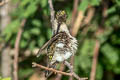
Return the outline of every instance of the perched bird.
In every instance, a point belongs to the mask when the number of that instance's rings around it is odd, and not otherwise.
[[[75,37],[71,36],[71,35],[66,24],[66,22],[67,16],[65,11],[58,11],[56,14],[55,21],[54,30],[52,38],[44,45],[43,46],[38,52],[38,57],[42,51],[45,50],[45,52],[46,52],[49,59],[48,63],[48,67],[53,68],[55,68],[56,64],[57,63],[62,62],[68,59],[76,53],[77,47],[77,41]],[[50,72],[48,70],[46,73],[46,76],[48,76]]]

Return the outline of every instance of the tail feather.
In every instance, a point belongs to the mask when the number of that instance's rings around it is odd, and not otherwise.
[[[47,78],[51,76],[53,72],[46,70],[45,73],[45,77]],[[48,65],[49,68],[54,68],[55,70],[56,66],[56,63],[52,64],[54,65]]]
[[[53,72],[46,70],[45,72],[45,76],[46,78],[50,77],[53,73]]]

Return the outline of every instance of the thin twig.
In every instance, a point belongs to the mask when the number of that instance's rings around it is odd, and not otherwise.
[[[60,74],[70,76],[72,76],[79,80],[86,80],[88,78],[82,78],[78,77],[75,73],[68,73],[64,72],[51,68],[46,67],[41,65],[34,62],[32,63],[32,67],[37,67],[47,70]],[[69,63],[67,62],[64,63],[72,70]]]
[[[72,56],[70,60],[71,65],[75,65],[74,64],[74,56]],[[69,80],[73,80],[73,77],[70,77]],[[74,67],[75,66],[73,66],[73,67]]]
[[[23,31],[22,27],[23,28],[26,21],[26,19],[23,19],[21,23],[19,31],[18,31],[15,43],[14,47],[15,46],[14,60],[14,64],[13,65],[14,69],[13,76],[14,78],[12,79],[17,80],[18,80],[18,61],[19,49],[19,45],[21,37]]]
[[[79,30],[81,24],[84,17],[83,15],[83,11],[79,11],[78,15],[74,24],[72,28],[71,34],[73,35],[71,36],[76,36]]]
[[[95,12],[95,8],[91,6],[91,7],[88,8],[87,16],[85,18],[82,24],[82,26],[87,25],[88,25],[93,17]]]
[[[72,26],[70,27],[73,27],[73,23],[74,24],[77,12],[78,4],[79,0],[74,0],[73,10],[72,13],[72,17],[71,24]],[[71,28],[70,32],[72,30]]]
[[[80,78],[73,70],[73,66],[67,61],[65,61],[64,64],[68,67],[71,72],[71,73],[75,79],[76,78],[78,80],[87,80],[89,78]]]
[[[100,45],[100,43],[97,39],[96,42],[94,50],[94,54],[92,64],[92,69],[90,75],[90,80],[95,80],[96,68],[98,57]]]
[[[50,71],[61,74],[69,76],[73,76],[71,75],[73,74],[64,72],[58,70],[52,69],[54,68],[49,68],[41,65],[34,62],[32,63],[32,67],[37,67]]]
[[[98,60],[99,51],[100,47],[100,41],[98,40],[96,40],[96,44],[94,50],[93,60],[92,63],[92,67],[90,75],[90,80],[95,80],[96,68]],[[103,9],[102,14],[102,18],[100,26],[99,25],[98,31],[96,31],[95,35],[98,36],[104,32],[104,29],[101,27],[104,27],[104,23],[106,19],[107,15],[106,12],[108,8],[107,3],[109,2],[105,1],[107,2],[103,1],[102,0]]]
[[[50,10],[51,20],[52,28],[53,30],[54,25],[54,21],[55,17],[54,19],[55,12],[52,4],[52,0],[48,0],[48,2]]]

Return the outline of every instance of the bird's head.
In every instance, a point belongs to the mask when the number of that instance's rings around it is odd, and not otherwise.
[[[60,32],[64,32],[69,33],[69,31],[66,24],[67,15],[65,11],[63,10],[61,10],[57,12],[55,17],[56,19],[55,18],[55,23],[56,23],[54,27],[54,34],[56,34]]]
[[[58,23],[62,24],[60,23],[66,22],[67,16],[66,12],[63,10],[61,10],[56,13],[56,18],[58,22]]]

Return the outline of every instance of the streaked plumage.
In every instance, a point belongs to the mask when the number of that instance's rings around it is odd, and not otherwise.
[[[41,52],[45,49],[46,49],[46,52],[49,59],[48,66],[48,67],[52,67],[55,68],[56,63],[62,62],[68,59],[76,53],[77,47],[77,42],[76,38],[72,37],[69,32],[69,31],[65,22],[66,22],[66,13],[63,11],[59,11],[56,15],[55,23],[54,34],[52,38],[38,51]],[[49,75],[48,71],[46,75],[46,76]]]

